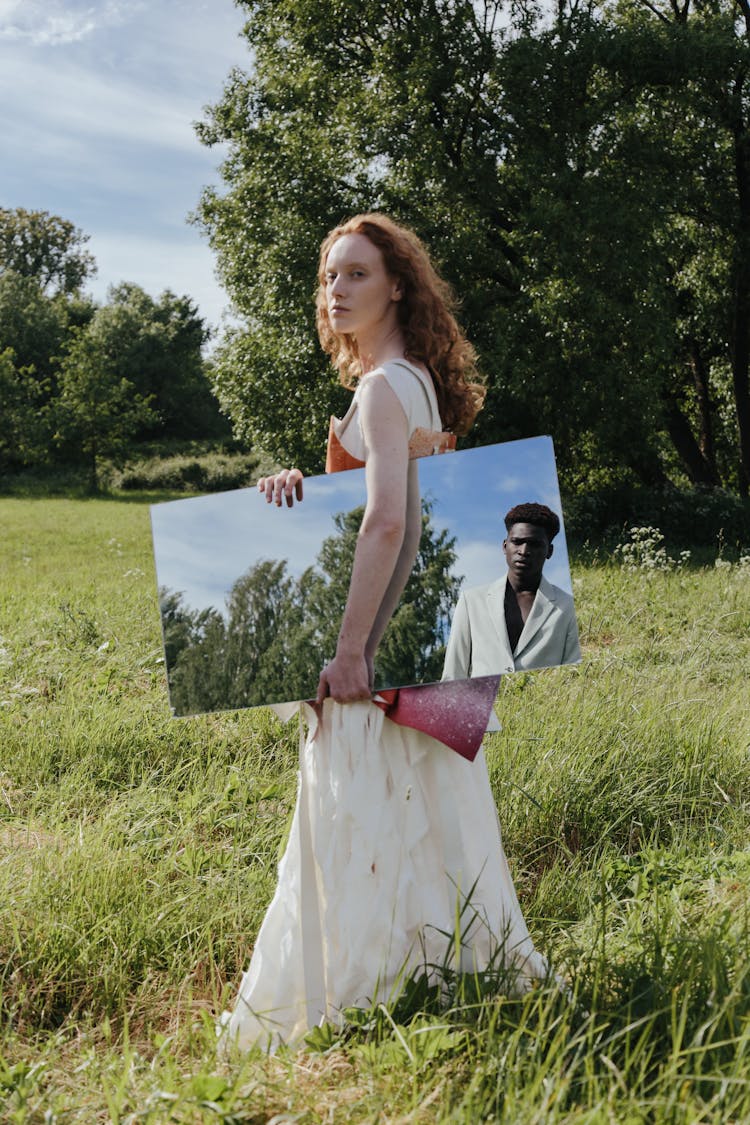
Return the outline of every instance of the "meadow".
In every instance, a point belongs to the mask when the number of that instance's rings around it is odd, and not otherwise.
[[[100,499],[0,498],[0,1121],[16,1123],[142,1122],[309,1123],[506,1122],[518,1125],[744,1122],[750,1120],[750,564],[714,553],[668,565],[655,544],[629,556],[573,551],[572,570],[584,658],[581,666],[506,677],[496,704],[504,729],[485,748],[509,858],[533,938],[568,982],[571,996],[540,987],[521,1000],[506,999],[486,981],[449,979],[442,995],[416,985],[390,1006],[354,1014],[345,1032],[321,1028],[303,1051],[217,1058],[214,1020],[233,995],[272,890],[294,796],[298,731],[263,709],[174,720],[167,705],[148,518],[148,495]]]

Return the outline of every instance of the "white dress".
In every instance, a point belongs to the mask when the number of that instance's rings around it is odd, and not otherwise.
[[[394,999],[407,976],[422,969],[435,981],[443,970],[506,971],[508,991],[523,991],[532,979],[548,977],[548,964],[534,947],[522,915],[503,850],[499,824],[482,750],[472,763],[424,733],[393,723],[374,702],[338,704],[326,699],[320,725],[310,706],[301,705],[309,733],[301,742],[298,797],[286,851],[280,863],[278,885],[262,925],[233,1010],[221,1019],[227,1042],[245,1050],[255,1043],[272,1050],[280,1041],[295,1043],[317,1024],[344,1021],[343,1009]],[[431,385],[416,369],[399,362],[381,368],[404,406],[410,428],[434,426],[437,408]],[[346,432],[348,451],[359,457],[355,440]]]

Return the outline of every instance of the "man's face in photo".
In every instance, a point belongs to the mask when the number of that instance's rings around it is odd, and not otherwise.
[[[552,556],[553,546],[545,529],[539,526],[527,523],[517,523],[512,525],[502,545],[509,573],[521,581],[524,586],[538,585],[545,561]]]

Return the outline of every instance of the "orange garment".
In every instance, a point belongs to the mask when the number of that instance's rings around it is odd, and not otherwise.
[[[410,459],[456,450],[456,435],[446,432],[429,430],[423,427],[417,427],[409,440],[409,455]],[[345,449],[335,431],[336,417],[330,416],[325,472],[331,473],[364,466],[365,462],[356,458]]]

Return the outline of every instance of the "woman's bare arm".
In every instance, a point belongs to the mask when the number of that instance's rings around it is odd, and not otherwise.
[[[383,376],[375,376],[362,384],[359,401],[362,430],[367,450],[366,468],[367,502],[357,541],[350,587],[338,640],[336,655],[320,674],[318,701],[329,695],[339,702],[370,698],[370,680],[367,658],[368,643],[377,626],[380,630],[380,611],[392,586],[405,542],[409,469],[407,420],[401,404]]]
[[[389,584],[377,613],[366,647],[366,659],[371,670],[377,647],[396,608],[411,573],[417,554],[421,537],[422,527],[419,481],[416,460],[410,460],[408,467],[406,518],[405,533],[401,549]]]

